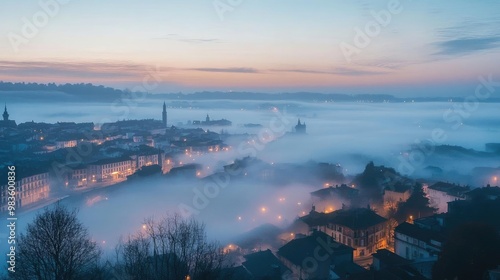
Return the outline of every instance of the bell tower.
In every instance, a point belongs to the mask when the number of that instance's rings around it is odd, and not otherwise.
[[[5,105],[3,116],[3,120],[6,121],[10,120],[9,119],[9,115],[7,111],[6,104]]]
[[[162,120],[164,127],[167,127],[167,117],[166,104],[164,101],[162,115]]]

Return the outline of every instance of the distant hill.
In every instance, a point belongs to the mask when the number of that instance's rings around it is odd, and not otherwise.
[[[448,101],[452,98],[454,102],[461,102],[464,98],[436,97],[398,98],[391,95],[381,94],[360,94],[354,95],[350,94],[305,92],[283,93],[269,94],[271,93],[236,92],[204,91],[190,94],[176,93],[146,94],[150,97],[167,100],[217,100],[221,99],[232,100],[269,100],[319,102],[372,102],[376,103],[385,102],[439,102]],[[66,101],[81,102],[112,102],[119,99],[134,98],[129,90],[120,90],[100,85],[94,85],[90,83],[68,84],[60,84],[50,83],[46,84],[32,83],[20,83],[0,82],[0,99],[7,101],[23,101],[21,100],[56,102]],[[500,102],[500,98],[489,98],[486,102]]]

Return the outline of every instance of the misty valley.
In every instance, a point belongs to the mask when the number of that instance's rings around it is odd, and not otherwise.
[[[449,213],[448,202],[467,201],[475,190],[499,198],[500,150],[498,120],[491,120],[497,109],[497,103],[480,103],[481,110],[474,111],[457,126],[445,117],[454,114],[454,102],[412,102],[408,103],[360,102],[262,101],[203,100],[165,101],[150,98],[136,103],[124,119],[126,104],[110,105],[103,103],[69,103],[64,107],[47,104],[34,111],[28,103],[9,102],[8,111],[22,120],[16,127],[2,130],[4,147],[10,150],[1,160],[16,168],[19,176],[38,176],[27,182],[18,199],[18,230],[26,230],[31,220],[40,218],[43,208],[58,211],[77,209],[74,215],[88,229],[93,241],[115,267],[128,266],[114,257],[119,251],[125,258],[128,246],[139,246],[139,241],[148,241],[172,223],[206,233],[206,240],[221,247],[217,275],[247,280],[256,259],[266,258],[283,266],[279,271],[271,271],[269,275],[293,276],[297,267],[308,267],[295,259],[298,253],[290,253],[293,244],[315,237],[350,248],[353,261],[350,272],[335,270],[339,275],[369,272],[375,258],[387,250],[404,255],[397,244],[399,227],[414,226],[449,219],[450,225],[457,216]],[[432,275],[431,267],[426,263],[417,268],[422,275]],[[31,137],[28,141],[9,144],[8,137],[26,138]],[[417,257],[432,259],[435,252],[426,251]],[[428,234],[442,236],[448,233],[443,229]],[[496,220],[497,211],[483,217]],[[7,214],[10,209],[6,203],[1,214]],[[242,266],[250,272],[240,275]],[[68,117],[80,122],[67,122]],[[471,213],[471,221],[478,218]],[[141,276],[145,271],[134,271]]]

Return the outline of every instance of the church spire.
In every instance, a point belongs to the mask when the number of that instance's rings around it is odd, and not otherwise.
[[[162,118],[162,122],[164,127],[167,127],[167,116],[166,105],[165,100],[163,104]]]
[[[6,121],[8,121],[9,117],[9,115],[7,111],[6,102],[5,104],[3,116],[3,120]]]

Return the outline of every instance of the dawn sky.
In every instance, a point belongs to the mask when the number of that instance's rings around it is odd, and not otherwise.
[[[404,96],[441,96],[466,95],[472,93],[480,75],[500,76],[500,1],[488,0],[361,1],[251,0],[151,0],[147,1],[113,0],[106,1],[26,0],[26,1],[0,1],[0,80],[9,81],[70,83],[77,82],[102,84],[119,88],[133,88],[152,72],[162,82],[152,92],[191,92],[204,90],[278,92],[306,91],[348,93],[386,93]],[[368,40],[358,44],[359,29]]]

